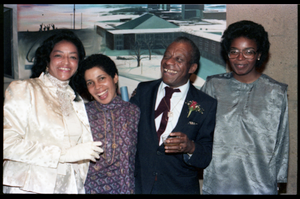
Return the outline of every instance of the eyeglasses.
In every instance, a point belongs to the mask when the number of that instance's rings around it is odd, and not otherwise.
[[[229,51],[228,55],[229,59],[233,59],[237,58],[240,54],[241,53],[243,54],[244,58],[249,59],[254,59],[257,52],[252,49],[246,49],[242,50],[242,52],[239,51],[241,50],[235,49],[233,49]]]

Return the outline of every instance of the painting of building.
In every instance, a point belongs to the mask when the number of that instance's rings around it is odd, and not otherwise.
[[[140,42],[141,49],[149,49],[148,43],[151,43],[151,49],[164,49],[176,38],[180,36],[185,36],[193,40],[201,51],[202,56],[212,61],[225,66],[224,60],[222,58],[220,52],[220,35],[210,34],[205,34],[201,37],[181,30],[177,24],[171,23],[152,14],[147,13],[133,20],[129,21],[117,26],[111,26],[105,23],[97,25],[97,33],[105,38],[106,46],[112,50],[125,50],[131,49],[136,42]]]
[[[160,46],[165,43],[164,38],[168,43],[178,36],[180,30],[178,26],[156,16],[149,13],[147,13],[139,17],[114,27],[106,24],[102,24],[97,25],[97,33],[104,37],[106,42],[106,46],[112,50],[127,50],[131,48],[131,46],[140,41],[142,49],[147,49],[147,42],[153,43],[152,49],[159,49],[167,47],[165,46]]]
[[[182,19],[190,19],[195,18],[202,19],[203,17],[204,4],[183,4],[182,7]]]
[[[13,40],[13,57],[11,65],[14,69],[5,83],[6,87],[12,79],[25,79],[30,77],[31,73],[31,68],[33,64],[35,51],[44,39],[55,33],[58,29],[71,29],[80,38],[84,45],[87,56],[92,54],[99,53],[105,54],[111,57],[115,62],[118,68],[120,76],[119,81],[119,87],[123,86],[127,86],[130,94],[139,82],[157,79],[161,76],[160,67],[160,62],[166,48],[173,40],[179,36],[186,36],[193,40],[196,44],[201,52],[200,67],[199,73],[194,77],[194,85],[199,88],[203,85],[207,76],[225,72],[225,64],[220,55],[220,43],[222,32],[225,30],[226,22],[225,18],[218,19],[210,19],[215,17],[211,14],[209,19],[205,19],[208,13],[226,13],[226,5],[219,5],[223,8],[212,11],[209,10],[216,5],[210,4],[196,4],[192,5],[178,4],[74,4],[3,4],[7,10],[12,10]]]

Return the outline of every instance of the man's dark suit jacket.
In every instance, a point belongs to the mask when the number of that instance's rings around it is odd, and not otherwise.
[[[189,110],[188,105],[184,103],[178,122],[173,132],[181,132],[187,135],[189,139],[194,141],[195,145],[195,151],[189,160],[188,156],[181,153],[165,154],[164,143],[160,147],[156,131],[154,113],[157,91],[162,79],[153,81],[140,83],[136,90],[136,94],[129,100],[141,109],[141,115],[138,128],[138,137],[135,172],[135,187],[136,194],[150,194],[154,183],[154,181],[159,189],[159,193],[172,194],[200,194],[198,175],[196,168],[206,168],[210,163],[212,156],[213,135],[215,124],[217,101],[211,97],[196,88],[190,83],[190,87],[186,97],[185,102],[194,100],[204,109],[203,114],[193,111],[189,117],[187,117]],[[157,175],[157,181],[154,180]]]

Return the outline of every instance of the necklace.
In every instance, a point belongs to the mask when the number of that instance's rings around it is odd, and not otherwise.
[[[176,104],[172,109],[171,111],[165,100],[165,98],[163,98],[164,102],[166,105],[168,109],[168,115],[167,115],[169,119],[172,117],[173,117],[173,111],[175,108],[179,103],[182,99],[184,97],[181,97]]]
[[[109,166],[113,164],[115,153],[116,147],[117,149],[116,139],[116,135],[114,127],[114,125],[112,125],[113,129],[113,142],[111,148],[113,149],[113,153],[110,164],[108,161],[108,158],[106,156],[106,152],[104,149],[104,152],[103,157],[105,161]],[[107,135],[106,128],[107,130],[106,126],[107,128],[106,120],[104,120],[105,137],[104,148],[106,148],[107,144]],[[98,110],[100,112],[103,114],[103,118],[106,118],[104,111],[99,108],[98,107],[97,103],[98,102],[94,101],[95,106]],[[114,117],[111,111],[110,112],[111,116],[113,121],[114,121]]]

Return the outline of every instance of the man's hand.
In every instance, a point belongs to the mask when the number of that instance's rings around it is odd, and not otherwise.
[[[195,149],[195,145],[193,141],[188,138],[186,134],[179,132],[173,132],[169,135],[174,137],[169,138],[164,141],[165,147],[165,153],[187,153],[191,154],[193,153]]]

